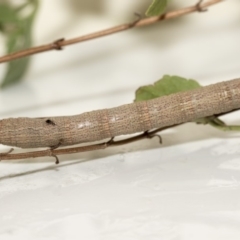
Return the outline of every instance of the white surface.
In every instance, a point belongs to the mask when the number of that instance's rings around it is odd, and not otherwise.
[[[240,134],[224,133],[207,126],[199,126],[191,123],[162,133],[164,143],[160,147],[157,139],[145,140],[124,146],[88,153],[60,156],[61,164],[56,166],[52,158],[8,162],[3,161],[0,165],[0,239],[6,240],[33,239],[37,240],[92,239],[150,240],[155,239],[173,240],[240,239],[240,211]],[[34,57],[31,68],[25,82],[0,92],[0,117],[63,115],[77,114],[86,111],[115,106],[131,102],[134,97],[134,92],[139,86],[152,83],[165,74],[178,75],[195,79],[204,85],[214,82],[240,77],[239,59],[240,51],[239,17],[240,1],[232,0],[214,6],[206,13],[196,13],[185,17],[143,28],[129,31],[68,47],[64,51],[44,53]],[[113,1],[105,1],[105,7],[92,12],[90,7],[85,9],[85,14],[81,13],[81,8],[86,1],[42,1],[42,8],[37,20],[35,34],[36,44],[42,44],[64,36],[68,38],[114,25],[131,18],[131,12],[137,10],[138,1],[134,1],[128,9],[128,1]],[[236,113],[224,118],[230,123],[240,123],[240,114]],[[80,4],[79,8],[73,7],[74,2]],[[186,0],[186,5],[195,2]],[[2,146],[1,152],[9,148]]]

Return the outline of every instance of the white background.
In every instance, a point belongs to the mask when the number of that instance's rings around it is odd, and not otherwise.
[[[136,143],[94,152],[60,156],[61,165],[55,165],[53,158],[32,159],[0,163],[0,239],[6,240],[33,239],[37,240],[114,239],[129,240],[182,239],[186,240],[227,239],[236,240],[240,238],[240,133],[221,132],[208,126],[200,126],[193,123],[189,123],[163,133],[163,146],[159,145],[157,139],[143,140]],[[77,114],[95,109],[112,107],[132,102],[134,98],[134,91],[140,86],[153,83],[165,74],[177,75],[198,80],[202,85],[240,77],[240,2],[236,0],[229,0],[211,7],[208,12],[194,14],[146,27],[131,30],[103,38],[66,47],[63,51],[54,51],[33,56],[31,67],[23,83],[0,91],[0,118],[25,116],[32,117]],[[70,38],[134,20],[133,11],[143,11],[150,1],[112,1],[42,0],[34,31],[35,45],[44,44],[63,37]],[[232,124],[240,124],[240,112],[222,118]],[[191,6],[195,1],[172,1],[172,7]],[[3,75],[5,65],[0,65],[0,75]],[[1,146],[1,151],[6,151],[9,147]]]

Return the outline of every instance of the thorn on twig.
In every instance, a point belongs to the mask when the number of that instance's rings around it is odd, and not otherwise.
[[[145,131],[144,134],[147,138],[151,139],[155,137],[158,137],[159,139],[159,143],[162,144],[162,137],[158,134],[151,134],[151,132],[147,131]]]
[[[55,41],[52,43],[52,47],[56,50],[62,50],[61,42],[65,41],[64,40],[64,38],[60,38],[62,39],[59,39]]]
[[[199,0],[197,4],[196,5],[197,11],[200,12],[206,12],[207,10],[207,9],[202,7],[201,5],[204,0]]]
[[[129,24],[129,27],[134,27],[136,24],[137,23],[142,19],[142,14],[138,12],[134,12],[134,14],[136,18],[136,20]]]
[[[55,163],[56,165],[60,163],[59,158],[57,157],[58,156],[53,154],[52,156],[56,159]]]
[[[14,148],[11,148],[10,150],[4,153],[0,153],[0,160],[1,162],[1,157],[3,157],[9,154],[14,151]]]
[[[106,147],[114,143],[114,137],[112,137],[109,141],[105,143]]]
[[[58,145],[51,147],[50,147],[48,156],[51,156],[55,158],[56,159],[55,164],[59,164],[60,163],[59,159],[57,155],[53,153],[53,150],[59,147],[60,145],[59,143]]]
[[[142,18],[142,14],[139,12],[134,12],[134,16],[135,15],[137,19],[134,21],[140,21]]]
[[[54,145],[56,146],[51,146],[50,149],[50,156],[52,156],[56,159],[55,164],[59,164],[60,162],[58,157],[56,156],[58,155],[53,154],[53,152],[52,151],[56,149],[61,146],[61,145],[63,141],[63,139],[60,139],[58,143],[59,144]]]

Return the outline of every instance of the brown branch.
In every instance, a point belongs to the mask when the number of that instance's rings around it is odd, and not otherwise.
[[[136,27],[139,27],[156,23],[157,22],[178,17],[191,13],[196,12],[202,12],[208,7],[212,5],[224,1],[222,0],[210,0],[204,3],[200,0],[196,5],[189,7],[184,8],[166,13],[160,16],[146,18],[137,20],[133,22],[124,24],[104,30],[93,33],[75,38],[67,40],[61,39],[57,40],[52,43],[31,48],[20,51],[6,55],[0,58],[0,63],[7,62],[20,58],[47,51],[54,50],[61,50],[65,46],[78,43],[89,40],[105,36],[116,33]]]
[[[122,140],[114,141],[113,138],[107,142],[100,143],[86,146],[82,146],[66,148],[61,148],[53,149],[51,148],[43,150],[29,152],[19,153],[10,153],[14,150],[13,149],[12,147],[8,152],[4,153],[0,153],[0,161],[3,160],[17,160],[29,158],[48,157],[54,157],[56,160],[56,164],[60,163],[59,162],[58,155],[72,154],[77,153],[105,149],[108,147],[111,147],[118,146],[130,143],[141,140],[147,138],[159,137],[159,142],[162,143],[162,141],[161,136],[157,134],[158,132],[174,127],[178,126],[183,124],[184,123],[180,124],[176,124],[171,126],[163,127],[165,128],[160,128],[150,131],[145,132],[136,136],[128,138]],[[215,117],[219,117],[236,111],[240,110],[240,109],[236,109],[231,111],[215,115]]]
[[[57,155],[71,154],[90,151],[105,149],[108,147],[111,147],[118,146],[122,145],[141,140],[141,139],[148,138],[159,137],[161,144],[161,138],[160,136],[156,134],[160,131],[167,130],[166,129],[180,125],[181,124],[177,124],[175,125],[166,127],[153,130],[154,131],[148,131],[143,133],[136,136],[121,140],[115,141],[114,142],[113,138],[107,142],[100,143],[92,145],[75,147],[67,148],[60,148],[54,149],[48,148],[50,149],[36,151],[12,154],[13,149],[11,148],[8,152],[4,153],[0,153],[0,161],[3,160],[17,160],[29,158],[48,157],[54,157],[56,160],[56,164],[58,164],[59,163]]]

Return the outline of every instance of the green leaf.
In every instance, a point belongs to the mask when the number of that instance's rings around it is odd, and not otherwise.
[[[147,14],[145,15],[149,17],[152,16],[158,16],[162,14],[163,14],[166,9],[168,1],[166,0],[153,0],[151,4],[148,8],[145,14]]]
[[[202,86],[196,81],[191,79],[187,79],[177,76],[172,76],[166,75],[161,79],[159,80],[152,85],[149,85],[141,87],[136,91],[135,96],[135,102],[140,101],[148,100],[160,97],[165,96],[179,92],[184,91],[200,88]],[[221,120],[215,116],[204,117],[206,118],[196,119],[194,122],[198,124],[207,124],[211,125],[211,126],[224,131],[240,131],[240,126],[235,126],[227,125]]]
[[[18,19],[16,14],[14,10],[15,9],[10,6],[12,5],[10,5],[6,2],[4,3],[0,3],[0,22],[1,24],[10,23],[14,22],[14,23],[18,22]]]
[[[198,124],[208,124],[215,128],[219,129],[217,130],[228,131],[240,131],[240,125],[228,125],[224,122],[215,116],[208,116],[210,117],[200,118],[202,119],[197,119],[195,122]]]
[[[197,81],[190,79],[189,80],[178,76],[174,76],[165,75],[163,78],[151,85],[140,87],[136,92],[135,97],[135,101],[138,101],[147,100],[163,96],[168,95],[182,91],[185,91],[198,88],[201,87],[199,83]]]
[[[38,0],[30,0],[20,6],[13,6],[9,4],[4,4],[6,6],[0,5],[0,14],[2,10],[1,7],[4,9],[8,9],[9,16],[4,16],[6,15],[0,17],[0,24],[6,37],[6,46],[8,54],[14,52],[22,50],[31,47],[32,43],[32,37],[31,35],[33,22],[37,11],[38,5]],[[2,82],[1,87],[5,87],[16,82],[20,81],[26,72],[29,64],[29,57],[8,62],[7,69],[4,78]],[[32,11],[26,16],[22,17],[22,12],[26,7],[32,7]]]

